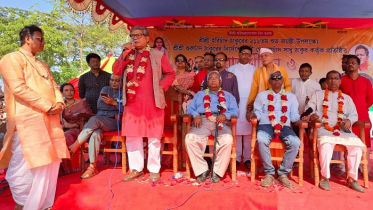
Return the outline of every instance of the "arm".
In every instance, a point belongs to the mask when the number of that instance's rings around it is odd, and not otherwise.
[[[357,112],[356,107],[352,100],[349,96],[344,96],[345,98],[344,102],[345,102],[344,108],[345,107],[347,108],[343,111],[345,112],[344,115],[345,115],[344,119],[346,119],[350,120],[351,124],[349,125],[353,125],[357,120],[358,122],[358,116]]]
[[[265,104],[264,103],[264,102],[260,96],[258,95],[255,100],[254,103],[253,112],[257,117],[258,120],[262,119],[261,118],[262,113],[263,115],[262,109]],[[267,107],[266,108],[267,110]]]
[[[165,55],[163,55],[161,61],[162,71],[165,75],[162,80],[161,80],[159,84],[162,86],[165,91],[167,91],[169,87],[175,79],[175,72],[167,59]]]
[[[260,74],[261,68],[258,69],[254,72],[253,81],[251,88],[251,92],[250,92],[248,100],[246,106],[250,104],[251,103],[253,103],[258,93],[260,77]]]
[[[120,56],[114,63],[112,67],[112,70],[114,74],[119,75],[123,74],[123,73],[125,69],[125,67],[129,61],[127,56],[128,54],[128,52],[123,52]]]
[[[366,100],[367,102],[368,108],[373,105],[373,88],[369,80],[368,79],[367,86],[367,91],[366,96],[367,96]]]
[[[225,95],[229,97],[226,97],[227,107],[228,108],[226,112],[224,113],[228,121],[229,120],[230,120],[232,116],[237,116],[239,115],[239,111],[236,100],[232,94],[227,94]]]
[[[187,108],[187,113],[192,115],[193,117],[193,118],[199,115],[199,112],[196,110],[198,109],[197,104],[197,100],[203,100],[203,99],[199,97],[201,95],[199,91],[195,96],[192,101]]]
[[[288,101],[291,103],[290,110],[289,109],[290,113],[289,115],[290,119],[291,122],[295,122],[299,120],[300,118],[299,111],[298,107],[299,109],[299,103],[295,95],[294,94],[292,98],[291,96],[291,101]]]

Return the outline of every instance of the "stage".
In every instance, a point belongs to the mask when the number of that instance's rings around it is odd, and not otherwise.
[[[313,179],[309,178],[308,161],[306,158],[305,170],[304,174],[305,178],[303,188],[297,185],[297,174],[296,169],[293,177],[296,188],[288,189],[276,184],[269,188],[261,188],[259,178],[253,184],[246,175],[247,171],[242,164],[238,167],[237,183],[231,181],[230,172],[217,184],[204,183],[200,185],[192,184],[197,182],[182,178],[177,180],[172,178],[172,168],[166,168],[161,171],[161,180],[157,183],[151,183],[147,182],[148,173],[142,178],[129,182],[122,182],[123,176],[120,165],[113,171],[114,164],[107,166],[103,164],[102,154],[99,169],[100,173],[91,179],[85,180],[80,179],[81,172],[59,177],[53,210],[78,209],[100,210],[106,209],[111,198],[110,209],[166,209],[180,205],[190,196],[195,193],[186,203],[177,209],[197,209],[201,210],[222,209],[279,209],[283,210],[300,209],[336,209],[341,210],[346,209],[368,209],[372,206],[373,190],[372,180],[369,187],[364,194],[345,187],[346,177],[337,177],[333,174],[337,171],[332,170],[332,176],[330,180],[331,191],[327,192],[313,185]],[[0,205],[2,210],[10,210],[14,208],[14,202],[11,196],[0,196]],[[111,184],[114,195],[113,199],[109,185],[109,179],[112,174]],[[362,177],[360,174],[358,182],[363,185]],[[2,195],[9,194],[11,190],[7,189]],[[114,154],[110,158],[114,163]],[[259,177],[263,178],[263,173],[259,173]],[[4,179],[4,175],[0,175],[0,180]]]

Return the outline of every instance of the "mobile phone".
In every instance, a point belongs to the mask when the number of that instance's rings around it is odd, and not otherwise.
[[[100,93],[100,95],[105,97],[109,97],[110,96],[106,93]]]

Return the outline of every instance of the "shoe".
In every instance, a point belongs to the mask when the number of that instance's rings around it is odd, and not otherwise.
[[[294,184],[289,180],[287,175],[284,174],[279,176],[278,175],[277,179],[284,187],[289,188],[293,188],[294,186]]]
[[[222,179],[218,176],[220,175],[217,175],[214,171],[212,178],[212,182],[215,183],[217,183]]]
[[[251,160],[247,160],[243,163],[245,164],[246,168],[250,170],[251,168]]]
[[[144,176],[144,172],[143,171],[139,172],[135,170],[132,170],[130,174],[123,178],[123,180],[124,182],[131,181],[133,180]]]
[[[94,166],[89,166],[82,176],[81,175],[81,179],[87,179],[91,178],[97,174],[98,174],[98,172],[97,168],[93,167]]]
[[[197,181],[200,182],[204,182],[209,176],[209,172],[211,171],[208,170],[204,172],[197,177]]]
[[[347,181],[347,186],[351,188],[356,191],[364,193],[365,192],[364,188],[357,183],[357,181],[353,180],[355,181],[350,182],[352,181]]]
[[[240,165],[240,162],[236,160],[236,167]]]
[[[151,182],[155,182],[159,181],[160,177],[160,174],[158,173],[150,173],[149,180]]]
[[[330,187],[329,180],[328,179],[325,179],[321,180],[319,185],[323,190],[330,191]]]
[[[274,177],[272,175],[268,174],[267,174],[264,179],[261,180],[261,186],[264,187],[268,187],[272,186],[274,181]]]

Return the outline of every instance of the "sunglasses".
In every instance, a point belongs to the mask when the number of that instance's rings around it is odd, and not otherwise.
[[[221,62],[226,60],[223,58],[216,58],[215,60],[216,62],[221,61]]]
[[[281,75],[277,75],[279,76],[273,76],[272,75],[271,80],[276,80],[276,79],[280,80],[284,77]]]

